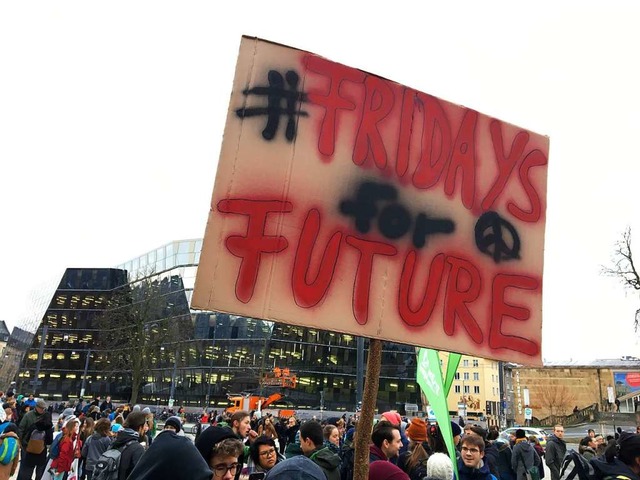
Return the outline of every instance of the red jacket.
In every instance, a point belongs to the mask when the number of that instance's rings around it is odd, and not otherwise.
[[[71,466],[75,458],[80,458],[80,453],[82,445],[82,441],[75,434],[73,438],[65,437],[60,441],[59,448],[59,456],[53,460],[51,467],[58,472],[67,472],[71,470]],[[74,450],[74,440],[76,441]]]

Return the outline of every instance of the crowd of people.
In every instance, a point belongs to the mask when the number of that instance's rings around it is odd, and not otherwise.
[[[19,397],[10,391],[0,395],[0,480],[7,480],[17,472],[18,480],[62,480],[157,480],[161,479],[268,480],[293,479],[326,480],[352,480],[354,473],[354,442],[356,429],[361,428],[355,417],[333,417],[322,420],[312,419],[302,422],[294,417],[278,418],[253,412],[237,411],[231,415],[205,411],[201,416],[194,440],[184,432],[184,416],[169,416],[159,428],[154,412],[136,405],[113,405],[110,398],[65,406],[54,423],[52,415],[55,406],[41,399]],[[450,456],[440,427],[417,417],[408,419],[391,410],[383,414],[370,429],[369,462],[369,478],[374,480],[537,480],[544,477],[543,461],[549,468],[552,480],[560,480],[567,453],[563,426],[557,425],[544,450],[536,437],[527,437],[521,428],[510,438],[501,438],[497,428],[484,429],[479,425],[451,423],[455,451]],[[640,480],[640,434],[622,432],[608,441],[591,431],[580,443],[580,454],[588,466],[586,473],[596,479]],[[584,480],[582,473],[576,480]]]

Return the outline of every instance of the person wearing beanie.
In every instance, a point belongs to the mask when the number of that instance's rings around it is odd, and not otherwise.
[[[426,478],[429,480],[453,480],[453,465],[449,456],[443,453],[433,453],[427,461],[427,473]]]
[[[539,456],[533,447],[528,441],[525,431],[522,429],[516,429],[516,436],[515,445],[512,451],[511,464],[513,470],[516,474],[516,478],[519,479],[525,477],[525,473],[530,471],[534,467],[541,468]]]
[[[373,462],[369,465],[369,480],[410,480],[410,477],[402,469],[388,461],[382,461],[378,460]]]
[[[280,462],[267,473],[264,480],[326,480],[326,476],[321,468],[311,460],[304,455],[300,455]]]
[[[127,480],[162,480],[166,479],[187,480],[207,480],[211,479],[212,470],[192,441],[188,438],[178,433],[182,431],[180,419],[176,417],[170,417],[165,424],[165,428],[160,432],[135,466]]]
[[[432,452],[438,452],[448,454],[448,452],[441,429],[439,425],[430,425],[428,428],[428,442]],[[455,449],[457,447],[460,441],[460,437],[462,430],[458,424],[454,422],[450,422],[451,426],[454,446]],[[456,449],[456,454],[459,455],[459,453]]]
[[[418,417],[414,417],[405,431],[410,441],[408,451],[401,454],[397,464],[402,470],[408,474],[411,479],[421,480],[426,474],[426,463],[430,449],[426,442],[427,438],[427,426],[424,420]]]
[[[171,429],[177,434],[179,434],[182,430],[182,425],[181,420],[179,417],[175,416],[170,416],[165,422],[163,430]]]
[[[243,465],[237,460],[243,453],[243,445],[234,432],[230,428],[210,426],[198,438],[195,445],[200,454],[214,473],[214,479],[218,479],[231,480],[242,471]]]

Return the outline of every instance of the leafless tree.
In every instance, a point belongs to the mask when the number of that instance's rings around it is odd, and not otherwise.
[[[631,236],[631,228],[628,226],[622,235],[622,238],[615,243],[614,250],[610,265],[602,267],[602,274],[616,278],[622,283],[625,288],[640,291],[640,275],[635,266],[632,253]],[[637,332],[640,327],[640,308],[635,312],[634,325],[634,330]]]
[[[537,388],[536,396],[539,400],[542,407],[548,410],[549,416],[558,415],[567,415],[571,410],[575,401],[575,394],[565,385],[555,385],[547,384]]]

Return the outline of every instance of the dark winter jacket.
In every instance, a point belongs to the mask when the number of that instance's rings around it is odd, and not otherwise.
[[[87,440],[83,446],[82,455],[86,458],[85,465],[85,470],[89,471],[93,471],[95,465],[100,455],[106,451],[110,446],[112,442],[111,438],[108,436],[103,436],[99,433],[95,432]]]
[[[581,445],[580,447],[579,445],[579,453],[588,461],[597,456],[595,450],[589,446],[585,446]]]
[[[129,476],[144,453],[144,448],[139,442],[139,434],[130,428],[125,428],[120,430],[119,430],[116,438],[111,445],[109,449],[123,449],[120,460],[118,480],[125,480]]]
[[[551,436],[547,442],[545,454],[545,464],[549,467],[551,474],[551,480],[560,480],[560,473],[563,460],[566,454],[566,442],[560,439],[555,436]]]
[[[515,480],[515,474],[511,466],[512,452],[509,442],[500,442],[496,441],[494,445],[498,451],[498,455],[496,463],[496,467],[498,472],[497,477],[501,480]]]
[[[611,463],[602,458],[593,458],[589,463],[594,467],[595,477],[604,480],[640,480],[640,477],[633,472],[628,466],[615,457]]]
[[[487,464],[481,461],[481,465],[480,468],[473,468],[467,467],[461,459],[459,459],[457,464],[459,476],[459,480],[497,480],[495,476],[491,473]]]
[[[516,473],[516,479],[520,480],[524,478],[526,472],[530,470],[533,466],[540,467],[540,457],[529,442],[525,439],[517,442],[513,449],[512,453],[511,464],[512,468]]]
[[[309,458],[315,462],[324,472],[328,480],[341,480],[340,467],[340,457],[328,448],[324,447],[320,447],[310,454]]]
[[[484,461],[488,466],[490,471],[494,476],[499,477],[498,465],[498,458],[499,454],[498,449],[494,444],[490,442],[486,442],[485,445],[484,457]]]
[[[166,479],[185,480],[211,480],[212,473],[208,465],[191,440],[168,430],[164,430],[159,434],[134,468],[127,480],[162,480]]]

